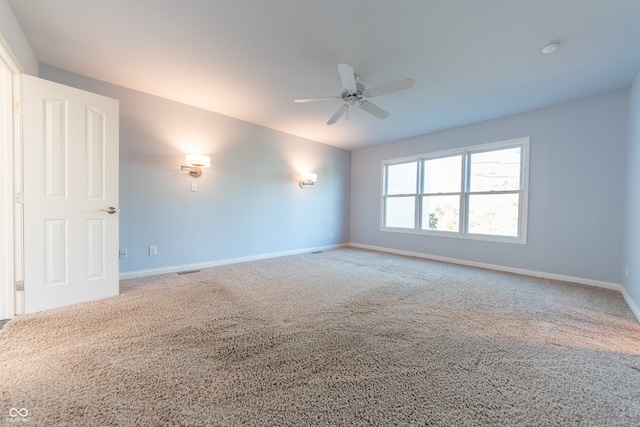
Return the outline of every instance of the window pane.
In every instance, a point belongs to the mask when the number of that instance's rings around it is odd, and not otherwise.
[[[470,192],[492,191],[499,191],[520,190],[520,178],[521,146],[512,148],[471,154],[470,167]]]
[[[445,193],[460,192],[462,175],[461,171],[462,165],[462,155],[441,158],[424,161],[423,193]]]
[[[391,165],[387,165],[386,172],[387,194],[414,194],[418,191],[416,190],[417,178],[417,161],[415,162]]]
[[[415,197],[392,197],[386,199],[385,224],[386,227],[410,228],[415,228]]]
[[[423,230],[433,230],[450,231],[459,232],[459,218],[460,196],[454,195],[449,196],[424,196],[422,199],[422,224],[421,226]]]
[[[519,194],[486,194],[482,195],[469,195],[469,201],[468,232],[474,234],[496,235],[518,237],[518,214]]]

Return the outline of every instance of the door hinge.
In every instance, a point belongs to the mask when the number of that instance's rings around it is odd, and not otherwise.
[[[15,196],[15,202],[18,204],[23,204],[24,202],[24,198],[23,193],[16,193]]]
[[[23,113],[22,104],[18,103],[15,103],[14,106],[14,113],[18,115],[22,115]]]
[[[15,290],[18,291],[24,291],[24,282],[22,281],[16,281],[15,284]]]

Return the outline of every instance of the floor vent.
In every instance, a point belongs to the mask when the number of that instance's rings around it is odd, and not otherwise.
[[[200,270],[190,270],[188,271],[179,272],[176,274],[181,275],[190,274],[200,272]]]
[[[316,252],[312,252],[312,254],[319,254],[323,252],[324,251],[314,251]]]

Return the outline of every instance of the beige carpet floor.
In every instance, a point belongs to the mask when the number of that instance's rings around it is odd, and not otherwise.
[[[640,426],[640,327],[618,292],[585,286],[354,249],[346,248],[206,269],[192,274],[171,274],[122,281],[119,297],[15,318],[0,331],[0,424],[41,426],[176,425],[356,426],[360,425],[519,426]]]

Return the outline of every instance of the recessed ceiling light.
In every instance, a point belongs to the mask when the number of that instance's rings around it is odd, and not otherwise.
[[[557,42],[552,42],[544,47],[542,51],[545,54],[549,54],[555,52],[559,46],[559,43]]]

